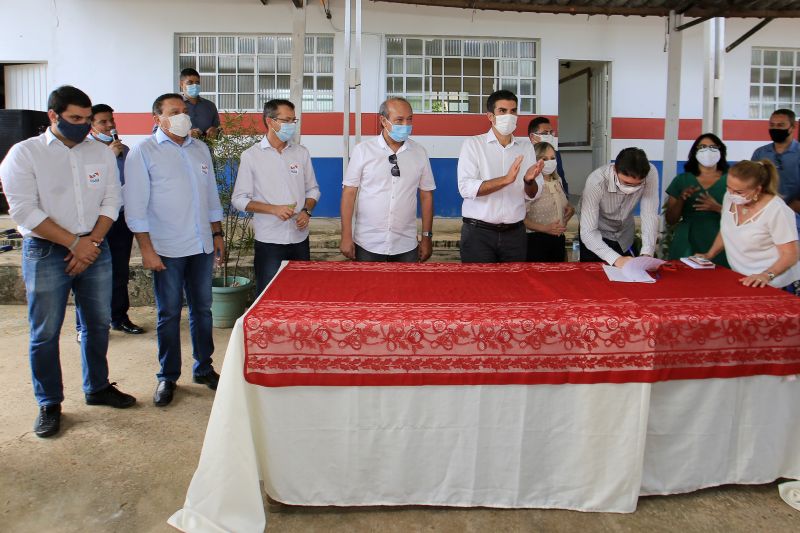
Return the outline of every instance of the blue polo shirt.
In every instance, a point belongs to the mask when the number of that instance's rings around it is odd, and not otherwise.
[[[191,120],[192,128],[198,128],[204,133],[213,126],[218,128],[220,124],[219,113],[214,103],[206,99],[199,97],[196,104],[192,104],[187,97],[183,97],[187,108],[187,113]]]
[[[780,177],[779,184],[779,192],[783,199],[787,203],[800,198],[800,144],[797,140],[792,140],[791,144],[783,153],[779,154],[775,151],[774,143],[767,144],[756,149],[753,154],[751,160],[756,161],[763,159],[767,159],[773,162],[776,166],[779,172]],[[800,214],[795,213],[796,224],[799,232],[800,230]]]

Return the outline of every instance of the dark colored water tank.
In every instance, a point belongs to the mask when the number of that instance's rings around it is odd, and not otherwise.
[[[0,161],[5,157],[7,153],[14,144],[26,139],[42,133],[49,124],[49,120],[46,112],[29,110],[0,109]],[[4,194],[0,194],[0,214],[4,214],[8,212],[8,205]]]

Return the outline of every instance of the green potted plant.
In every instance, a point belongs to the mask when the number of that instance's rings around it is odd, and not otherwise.
[[[222,226],[224,233],[226,256],[212,281],[212,314],[214,327],[230,328],[245,310],[251,298],[253,284],[241,262],[242,255],[251,255],[254,243],[254,234],[250,224],[252,213],[241,212],[232,205],[231,200],[242,153],[258,141],[260,135],[252,118],[244,114],[225,114],[223,118],[220,133],[215,139],[204,139],[211,151],[218,190],[223,212]]]

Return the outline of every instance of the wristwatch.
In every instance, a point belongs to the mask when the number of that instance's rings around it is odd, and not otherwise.
[[[301,212],[305,212],[310,218],[312,215],[312,210],[309,209],[305,207],[301,209]]]
[[[766,271],[765,274],[767,275],[770,282],[773,281],[776,276],[775,275],[772,271]]]
[[[223,237],[224,239],[224,232],[220,230],[212,233],[212,238],[217,237]]]
[[[428,231],[423,231],[421,235],[424,237],[432,238],[433,234],[432,232]]]

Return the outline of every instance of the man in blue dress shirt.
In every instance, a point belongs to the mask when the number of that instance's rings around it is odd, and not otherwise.
[[[769,121],[769,135],[773,142],[756,149],[752,156],[753,161],[768,159],[774,163],[779,173],[779,193],[784,200],[795,212],[795,219],[798,230],[800,231],[800,144],[794,138],[796,117],[794,111],[787,109],[778,109],[771,114]]]
[[[152,136],[130,150],[125,166],[126,183],[123,192],[127,223],[139,243],[144,267],[154,272],[154,286],[158,316],[157,327],[159,370],[158,383],[153,399],[156,406],[166,406],[171,402],[181,370],[180,325],[183,291],[189,307],[190,327],[194,359],[193,380],[215,390],[220,376],[213,369],[211,356],[213,352],[211,301],[212,297],[211,282],[214,263],[220,264],[225,254],[221,220],[223,215],[217,189],[212,161],[208,147],[190,136],[191,123],[185,102],[180,94],[168,93],[155,99],[152,111],[157,129]]]

